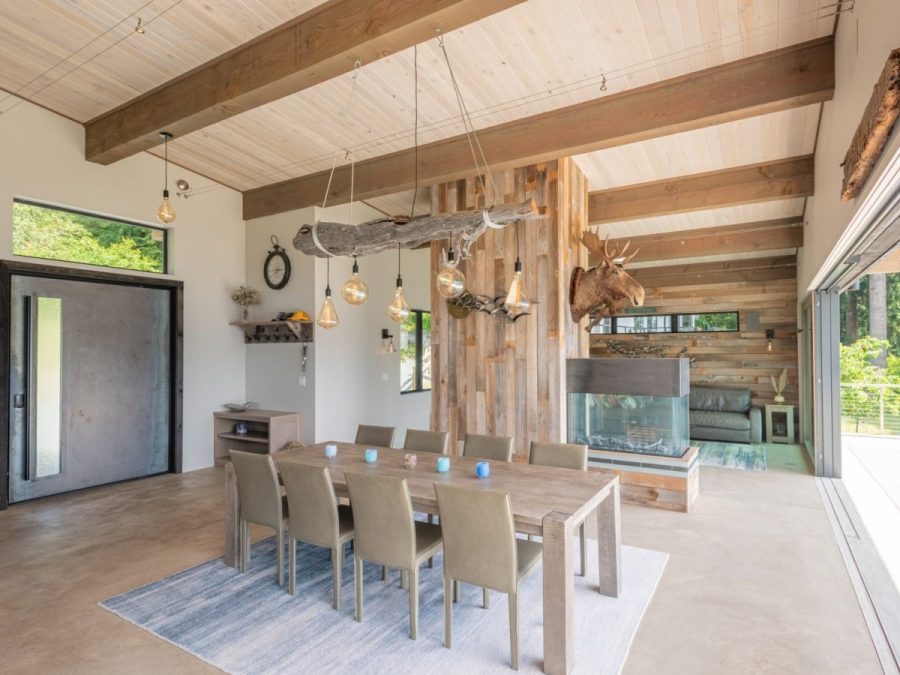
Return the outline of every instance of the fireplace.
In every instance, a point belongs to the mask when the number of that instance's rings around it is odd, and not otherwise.
[[[616,471],[622,477],[623,499],[678,510],[688,510],[697,493],[699,482],[697,449],[689,446],[689,362],[686,358],[648,358],[635,359],[619,358],[568,359],[567,364],[567,434],[569,442],[588,445],[590,467]]]

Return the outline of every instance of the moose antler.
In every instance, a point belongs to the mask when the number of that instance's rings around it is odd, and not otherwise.
[[[640,249],[635,249],[629,256],[625,257],[626,252],[630,246],[630,239],[619,251],[617,245],[611,253],[609,250],[609,234],[602,242],[597,231],[588,230],[582,233],[581,243],[590,251],[600,257],[599,264],[609,266],[615,264],[624,265],[631,261],[637,254]]]

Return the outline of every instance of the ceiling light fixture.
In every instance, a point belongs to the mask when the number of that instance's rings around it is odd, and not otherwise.
[[[168,142],[172,137],[171,133],[164,131],[159,134],[164,140],[164,161],[165,165],[164,172],[164,182],[163,199],[157,211],[157,217],[160,222],[167,224],[172,222],[176,219],[176,215],[169,198],[168,181],[168,157],[167,150]]]
[[[138,17],[137,24],[134,29],[134,32],[138,34],[144,35],[146,31],[145,30],[143,22],[141,17]]]
[[[464,275],[458,268],[458,261],[454,250],[451,245],[450,251],[446,253],[445,264],[436,276],[436,287],[441,296],[450,299],[458,297],[465,291],[466,280]]]
[[[398,243],[398,275],[396,281],[396,288],[394,297],[388,308],[388,313],[391,319],[398,323],[404,322],[408,317],[410,313],[410,307],[404,295],[403,286],[403,282],[400,269],[400,262],[401,248]]]
[[[525,292],[525,284],[522,273],[522,264],[519,255],[519,249],[518,226],[515,226],[516,248],[517,255],[514,268],[514,275],[507,295],[504,303],[507,310],[511,313],[516,314],[521,314],[529,309],[530,303]]]
[[[324,300],[317,319],[317,324],[327,330],[333,328],[339,324],[339,318],[335,309],[332,298],[332,292],[330,286],[330,256],[326,260],[326,287]]]
[[[342,296],[346,302],[352,305],[359,305],[365,302],[368,297],[369,289],[367,285],[359,276],[359,269],[357,257],[353,256],[352,276],[349,280],[345,282],[341,289]]]

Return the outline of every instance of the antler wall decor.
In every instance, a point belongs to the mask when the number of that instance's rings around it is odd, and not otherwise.
[[[585,316],[591,314],[592,323],[587,328],[588,332],[599,319],[615,315],[619,309],[627,304],[634,306],[642,306],[644,299],[644,290],[641,284],[624,270],[624,265],[638,253],[638,248],[625,258],[630,242],[626,243],[622,250],[614,249],[611,253],[608,247],[609,239],[602,241],[597,233],[592,231],[585,231],[580,241],[591,252],[600,257],[599,263],[587,270],[579,266],[573,270],[570,284],[569,301],[572,320],[577,323]]]
[[[503,317],[506,321],[511,323],[523,316],[527,316],[529,312],[511,312],[505,305],[505,295],[496,296],[476,295],[466,291],[461,296],[447,300],[450,314],[458,319],[464,319],[473,311],[483,312],[493,317]]]

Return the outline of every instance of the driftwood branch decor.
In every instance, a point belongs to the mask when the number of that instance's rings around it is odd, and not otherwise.
[[[890,54],[851,142],[842,164],[844,172],[841,199],[846,202],[858,195],[884,148],[900,113],[900,49],[895,49]]]
[[[483,295],[475,295],[466,291],[458,297],[447,300],[449,314],[458,319],[464,319],[473,311],[483,312],[493,317],[502,317],[507,321],[511,323],[523,316],[527,316],[529,312],[512,312],[506,307],[504,295],[494,297]]]
[[[468,252],[465,247],[475,241],[488,227],[484,217],[484,211],[479,210],[408,218],[386,218],[355,225],[326,222],[320,222],[316,225],[303,225],[293,240],[294,248],[306,254],[325,258],[329,254],[335,256],[368,255],[399,246],[405,248],[415,248],[430,241],[444,239],[461,240],[464,250],[460,252],[465,256]],[[533,198],[518,204],[498,204],[485,210],[492,225],[502,227],[517,221],[541,217],[541,212]]]
[[[600,261],[597,265],[587,270],[579,266],[573,270],[570,283],[569,300],[572,320],[577,323],[586,315],[591,314],[593,318],[592,325],[601,318],[615,315],[620,308],[625,305],[639,306],[643,304],[644,292],[642,285],[624,270],[624,265],[636,255],[638,250],[625,257],[630,242],[625,244],[621,251],[615,249],[610,253],[608,237],[603,243],[596,232],[585,230],[581,240],[584,246],[593,253],[599,256]]]

